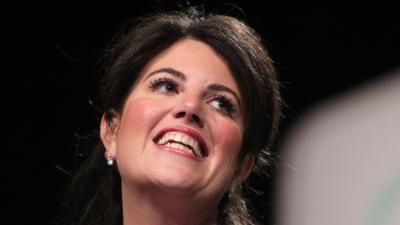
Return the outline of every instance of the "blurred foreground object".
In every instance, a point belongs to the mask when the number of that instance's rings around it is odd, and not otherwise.
[[[277,203],[276,224],[281,225],[400,225],[400,69],[382,79],[363,86],[324,104],[319,106],[305,117],[291,133],[284,143],[282,151],[282,165],[278,174],[277,191]]]

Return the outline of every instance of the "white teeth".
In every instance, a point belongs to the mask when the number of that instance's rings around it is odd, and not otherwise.
[[[184,136],[182,135],[175,135],[174,138],[175,141],[178,142],[182,142],[182,140]]]
[[[191,151],[191,149],[186,146],[183,145],[178,143],[172,142],[173,143],[169,142],[164,146],[166,146],[179,149],[189,151]]]
[[[183,136],[181,140],[182,143],[189,145],[190,143],[190,139],[192,139],[188,136],[184,135]]]
[[[197,148],[193,148],[194,154],[197,156],[202,157],[202,155],[201,151]]]
[[[203,157],[202,152],[201,152],[199,143],[194,139],[190,136],[179,132],[166,132],[157,142],[157,144],[171,147],[188,151],[190,151],[194,154],[199,157]],[[190,145],[191,149],[188,147]]]

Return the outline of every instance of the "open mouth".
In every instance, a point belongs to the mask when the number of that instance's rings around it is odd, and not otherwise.
[[[197,135],[185,132],[180,131],[173,129],[175,130],[165,130],[158,135],[152,140],[158,145],[169,147],[189,152],[193,154],[196,158],[202,158],[207,157],[208,153],[205,147],[204,141]]]

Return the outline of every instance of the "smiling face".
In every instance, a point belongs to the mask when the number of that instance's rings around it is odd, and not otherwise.
[[[116,116],[109,127],[103,116],[101,128],[101,136],[106,149],[106,155],[111,156],[116,160],[121,177],[124,186],[159,187],[202,197],[209,197],[220,199],[223,193],[229,189],[235,181],[245,179],[251,169],[253,161],[247,156],[238,167],[237,160],[242,142],[244,129],[243,116],[241,110],[241,95],[228,66],[224,59],[205,43],[191,39],[184,39],[176,43],[150,61],[141,73],[126,101],[121,114]]]

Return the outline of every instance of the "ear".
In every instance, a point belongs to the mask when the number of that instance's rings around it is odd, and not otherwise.
[[[100,125],[100,137],[105,148],[105,158],[115,158],[117,152],[116,145],[116,140],[117,132],[119,127],[120,119],[118,114],[117,113],[113,113],[111,121],[107,119],[105,114],[103,114]]]
[[[246,154],[244,158],[240,163],[235,171],[234,180],[232,183],[231,189],[233,190],[244,181],[245,181],[250,174],[255,164],[255,160],[256,160],[255,156],[252,154]]]

